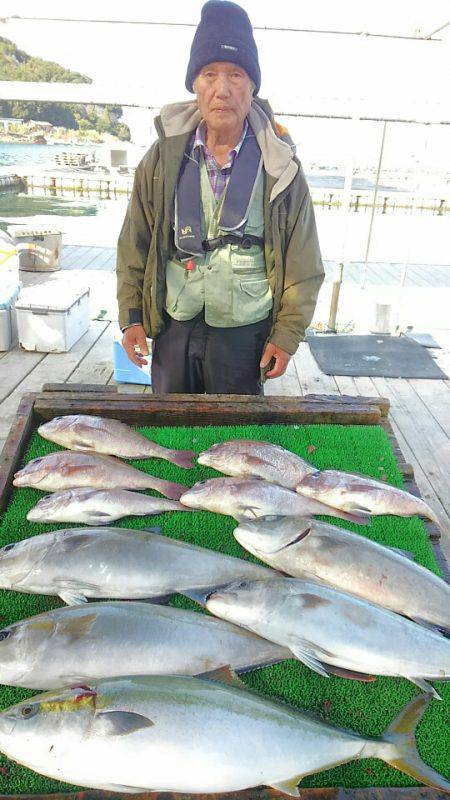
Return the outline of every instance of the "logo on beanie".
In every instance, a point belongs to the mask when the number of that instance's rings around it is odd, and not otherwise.
[[[238,51],[238,48],[234,46],[225,44],[221,44],[220,46],[223,50],[224,49],[235,51]]]

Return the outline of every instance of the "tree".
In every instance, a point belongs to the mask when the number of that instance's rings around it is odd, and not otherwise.
[[[111,104],[100,106],[89,104],[54,103],[37,101],[0,101],[0,115],[6,117],[15,117],[28,121],[32,119],[49,122],[56,126],[84,130],[93,129],[99,132],[119,135],[122,140],[130,140],[130,131],[124,123],[119,121],[122,116],[122,109],[120,105]],[[92,79],[80,73],[68,70],[58,64],[35,57],[17,48],[15,44],[7,39],[0,37],[0,73],[3,80],[57,82],[92,83]]]

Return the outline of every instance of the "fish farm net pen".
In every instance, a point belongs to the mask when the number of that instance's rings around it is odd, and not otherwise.
[[[379,426],[275,424],[191,427],[138,427],[141,433],[167,447],[199,452],[218,442],[238,438],[249,438],[277,443],[306,459],[320,469],[329,468],[361,473],[402,488],[403,477],[399,470],[386,432]],[[334,724],[373,736],[381,734],[408,701],[418,693],[418,689],[406,680],[379,677],[374,683],[365,684],[336,677],[324,678],[294,660],[288,661],[244,675],[243,680],[248,687],[304,711],[309,711]],[[115,527],[139,529],[160,526],[165,535],[241,558],[258,561],[240,547],[231,533],[237,524],[233,518],[209,512],[175,512],[150,517],[126,518],[114,523]],[[374,518],[370,526],[363,527],[336,519],[323,518],[335,525],[347,528],[383,544],[409,551],[414,554],[415,560],[437,574],[441,573],[421,519],[383,516]],[[450,682],[437,685],[442,701],[433,700],[417,730],[417,745],[423,761],[450,779],[450,725]],[[404,787],[417,785],[412,779],[375,759],[365,759],[304,778],[300,787]],[[29,488],[14,489],[7,509],[0,521],[0,546],[37,534],[66,527],[83,527],[78,525],[32,523],[26,521],[26,514],[42,496],[42,492]],[[0,755],[0,794],[31,794],[74,791],[76,787],[38,775]],[[0,590],[0,613],[2,626],[63,605],[59,598],[23,594]],[[193,470],[185,470],[171,463],[156,459],[129,462],[134,466],[162,478],[192,486],[196,481],[220,476],[215,470],[197,464]],[[34,433],[23,462],[62,449]],[[0,686],[0,709],[37,693],[29,690]],[[177,596],[170,602],[175,606],[206,613],[188,599]]]

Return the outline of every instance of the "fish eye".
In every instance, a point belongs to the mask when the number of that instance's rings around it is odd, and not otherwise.
[[[12,631],[7,629],[5,630],[0,631],[0,642],[5,640],[11,636]]]
[[[11,543],[4,546],[3,551],[6,552],[7,552],[14,548],[16,543]]]
[[[38,704],[32,704],[24,706],[23,706],[21,710],[22,717],[27,718],[27,719],[32,717],[38,712],[39,706]]]

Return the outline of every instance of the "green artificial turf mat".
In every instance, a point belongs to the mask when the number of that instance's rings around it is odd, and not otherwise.
[[[200,451],[217,442],[237,438],[261,439],[279,444],[305,458],[319,468],[332,468],[362,473],[401,487],[404,483],[385,431],[379,426],[298,425],[232,426],[137,428],[143,434],[167,447]],[[244,676],[245,683],[260,692],[304,710],[312,711],[326,721],[372,736],[381,734],[401,709],[419,690],[406,680],[379,678],[373,684],[364,684],[339,678],[323,678],[293,659]],[[232,532],[237,523],[232,518],[208,512],[179,513],[173,512],[164,515],[125,519],[114,523],[115,527],[140,529],[149,526],[161,526],[164,534],[235,556],[255,561],[234,539]],[[416,518],[384,517],[375,517],[370,527],[357,526],[340,520],[323,517],[328,521],[370,537],[379,542],[413,552],[416,560],[437,574],[441,573],[422,522]],[[450,778],[449,752],[450,748],[450,683],[435,684],[444,701],[432,700],[417,731],[417,746],[424,761],[446,777]],[[305,778],[300,785],[305,787],[334,786],[355,787],[416,785],[413,780],[376,759],[365,759]],[[40,533],[66,527],[83,527],[78,525],[28,523],[25,515],[43,495],[38,490],[23,488],[14,490],[8,507],[0,521],[0,546]],[[35,774],[26,768],[0,757],[0,794],[38,793],[74,790],[72,786]],[[0,613],[3,626],[24,618],[63,605],[57,598],[22,594],[0,590]],[[199,480],[219,476],[215,470],[197,464],[193,470],[184,470],[161,459],[128,462],[154,475],[191,486]],[[23,462],[62,448],[44,440],[35,432]],[[32,691],[0,686],[0,709],[37,693]],[[172,602],[176,606],[199,610],[195,603],[177,596]]]

